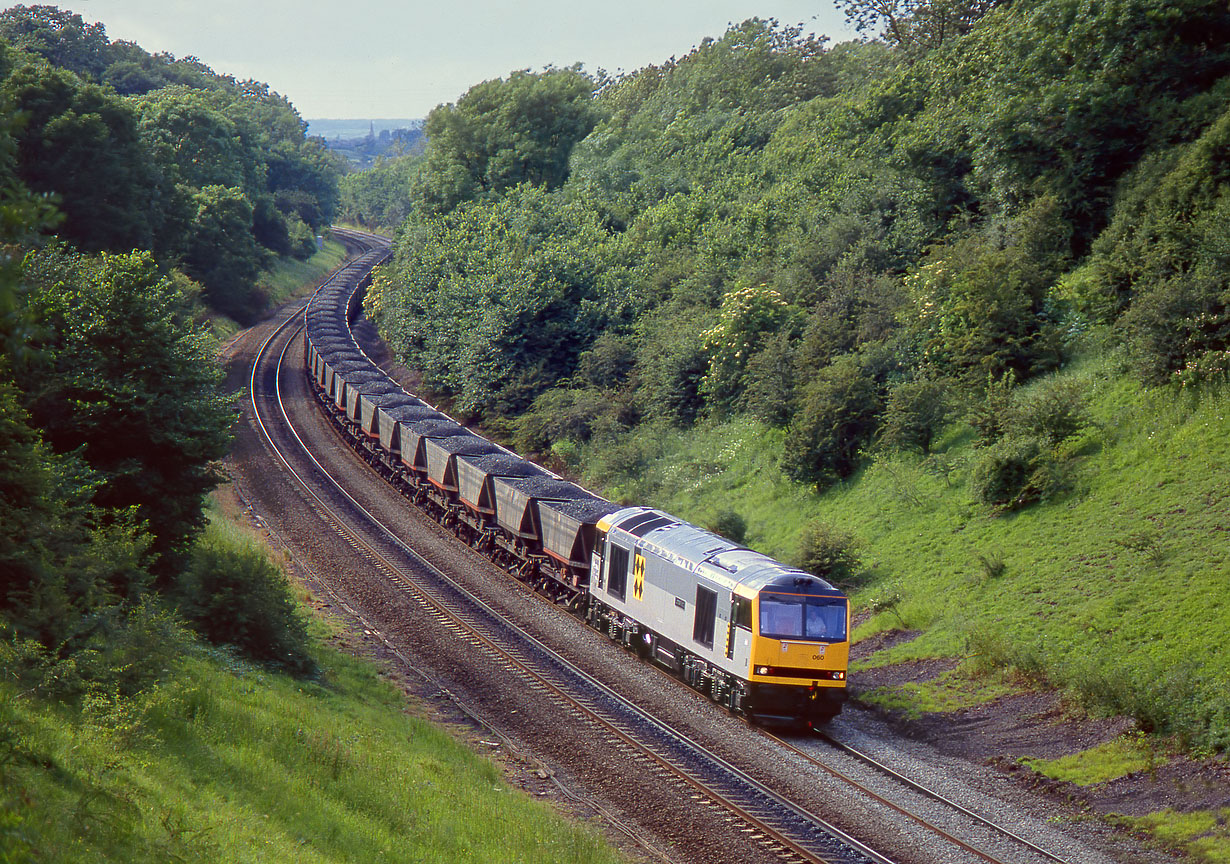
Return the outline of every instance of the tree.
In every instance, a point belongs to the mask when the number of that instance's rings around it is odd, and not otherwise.
[[[180,184],[195,188],[216,185],[241,188],[250,192],[264,187],[264,166],[259,150],[241,136],[239,125],[224,112],[219,96],[182,86],[172,86],[157,90],[136,99],[134,103],[140,118],[139,129],[151,155],[169,184]]]
[[[709,368],[701,385],[706,401],[712,407],[728,406],[741,394],[744,384],[743,375],[749,361],[769,336],[783,326],[790,316],[790,309],[779,293],[765,285],[748,286],[724,294],[719,312],[717,324],[702,333],[705,348],[709,355]]]
[[[368,297],[368,311],[377,319],[394,349],[422,369],[427,384],[455,395],[462,410],[507,414],[527,408],[538,394],[572,371],[579,355],[622,309],[620,286],[599,282],[598,273],[611,263],[608,240],[591,213],[535,186],[523,183],[496,200],[467,202],[445,215],[408,222],[397,247],[396,283]]]
[[[997,6],[1008,0],[838,0],[838,7],[844,10],[848,24],[853,24],[859,33],[872,33],[901,49],[925,51],[938,48],[969,32],[975,23]]]
[[[792,479],[821,486],[850,476],[857,469],[862,451],[872,440],[878,427],[884,404],[882,390],[872,370],[856,355],[844,355],[816,375],[804,388],[800,406],[788,431],[783,451],[782,468]]]
[[[54,247],[26,257],[26,278],[38,289],[30,296],[30,310],[45,332],[35,345],[48,360],[20,371],[34,421],[55,453],[78,452],[100,481],[90,500],[119,525],[134,516],[149,526],[162,578],[174,570],[202,525],[202,497],[219,479],[213,463],[227,452],[233,414],[209,340],[191,324],[191,305],[178,282],[162,276],[149,253],[87,257]]]
[[[154,198],[154,178],[149,169],[149,158],[141,142],[132,107],[101,87],[81,81],[76,75],[38,62],[28,62],[16,68],[0,87],[0,98],[25,117],[17,139],[17,175],[32,192],[56,196],[64,219],[60,229],[61,236],[89,250],[151,248],[155,218],[151,218],[150,203]]]
[[[566,179],[571,148],[591,131],[598,118],[590,99],[595,83],[577,67],[532,73],[527,70],[512,73],[507,79],[488,80],[470,89],[454,104],[439,106],[429,114],[424,131],[429,141],[425,168],[418,180],[419,207],[428,212],[445,213],[461,202],[526,183],[554,188]]]
[[[45,5],[18,5],[0,12],[0,37],[19,49],[41,56],[54,66],[68,70],[87,80],[98,83],[107,66],[110,44],[102,23],[86,24],[80,15]]]
[[[240,320],[248,320],[264,303],[256,292],[256,280],[261,261],[254,233],[254,208],[240,188],[211,185],[196,191],[192,198],[194,211],[188,231],[183,261],[185,271],[205,286],[205,298],[214,308]]]
[[[951,375],[979,382],[1012,373],[1021,381],[1057,366],[1061,357],[1055,322],[1046,312],[1047,293],[1069,261],[1070,230],[1053,196],[1036,200],[1028,210],[1001,227],[993,225],[979,231],[968,232],[931,249],[924,264],[905,280],[915,306],[912,328],[926,364],[943,376]]]

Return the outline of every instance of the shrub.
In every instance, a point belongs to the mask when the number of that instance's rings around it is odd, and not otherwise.
[[[821,520],[815,520],[806,525],[801,534],[799,544],[799,567],[831,582],[849,583],[855,579],[861,567],[861,561],[857,551],[858,544],[854,537]]]
[[[194,629],[212,643],[232,645],[248,658],[299,673],[309,672],[313,666],[307,652],[308,643],[305,623],[294,603],[286,578],[270,560],[264,550],[247,540],[226,535],[211,525],[203,538],[196,544],[189,567],[176,586],[175,596],[182,612]]]
[[[513,421],[515,448],[524,453],[545,452],[557,442],[564,441],[583,443],[589,440],[594,423],[602,415],[613,411],[616,407],[609,394],[595,389],[571,389],[556,387],[541,394],[535,399],[531,409]]]
[[[1076,434],[1092,422],[1088,412],[1085,387],[1082,382],[1068,378],[1051,377],[1025,389],[1015,389],[1013,376],[989,383],[982,398],[972,409],[969,421],[977,432],[979,444],[990,445],[1006,436],[1035,439],[1043,445],[1052,447]]]
[[[720,511],[709,524],[709,530],[736,543],[742,544],[745,542],[747,526],[746,520],[737,512],[730,509]]]
[[[1158,384],[1189,370],[1183,378],[1191,381],[1223,374],[1224,365],[1217,356],[1230,348],[1230,214],[1230,165],[1224,155],[1230,139],[1230,111],[1226,111],[1193,142],[1182,144],[1142,162],[1121,195],[1111,224],[1096,244],[1092,264],[1094,272],[1121,306],[1132,303],[1119,322],[1137,372],[1146,383]],[[1205,376],[1202,360],[1208,355],[1215,357]]]
[[[972,493],[977,500],[1000,511],[1017,510],[1062,492],[1070,487],[1070,462],[1057,457],[1053,450],[1034,437],[1014,434],[1008,435],[984,450],[973,466],[970,481]]]
[[[782,427],[788,424],[792,416],[796,390],[795,350],[789,335],[785,333],[778,333],[766,341],[765,346],[748,361],[745,377],[745,387],[740,402],[741,409],[757,419],[772,426]]]
[[[655,419],[661,419],[678,428],[687,428],[695,423],[705,407],[701,387],[709,365],[708,355],[704,349],[698,328],[710,315],[709,310],[669,308],[645,317],[639,322],[644,329],[644,338],[638,348],[633,375],[638,383],[638,396],[642,413]]]
[[[1037,477],[1042,459],[1042,447],[1036,439],[1012,436],[1004,438],[985,450],[974,466],[971,477],[972,490],[976,499],[993,507],[1004,510],[1017,509],[1039,499],[1041,495]]]
[[[821,371],[805,390],[801,406],[788,432],[783,451],[782,468],[793,480],[820,485],[850,476],[858,467],[861,450],[873,439],[884,407],[880,387],[871,371],[865,368],[855,355],[845,355]]]
[[[929,251],[925,262],[905,280],[915,306],[912,329],[927,364],[948,376],[971,380],[1001,377],[1011,371],[1023,379],[1057,367],[1061,358],[1061,336],[1046,310],[1047,291],[1066,267],[1070,229],[1055,198],[1041,197],[1015,218],[974,233],[960,234]]]
[[[158,601],[148,598],[126,610],[117,605],[95,609],[91,621],[94,628],[88,639],[75,646],[73,651],[49,649],[33,639],[22,639],[10,624],[0,621],[0,680],[13,680],[23,690],[35,691],[54,699],[75,701],[90,693],[106,693],[127,697],[148,689],[177,668],[180,658],[191,649],[193,640],[177,616]]]
[[[952,413],[947,386],[944,382],[929,378],[918,378],[899,382],[890,389],[886,400],[881,440],[887,446],[899,449],[918,450],[925,454],[930,452],[931,444],[947,422]]]
[[[790,315],[790,310],[786,302],[777,291],[764,284],[741,288],[724,294],[717,324],[701,333],[709,364],[700,388],[710,407],[729,406],[742,392],[744,385],[744,372],[750,358],[759,351],[766,338],[779,330]]]
[[[1012,408],[1015,391],[1015,375],[1011,372],[999,379],[988,377],[981,399],[976,401],[971,409],[968,421],[977,433],[977,443],[983,446],[993,444],[1005,433]]]
[[[1008,421],[1012,429],[1024,435],[1037,438],[1044,443],[1052,446],[1076,434],[1090,423],[1084,386],[1081,382],[1068,378],[1051,378],[1018,394],[1014,402]]]

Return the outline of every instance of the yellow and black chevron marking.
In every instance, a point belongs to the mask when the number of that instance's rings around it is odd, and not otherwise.
[[[645,567],[645,559],[639,552],[635,554],[633,573],[634,577],[633,596],[638,601],[642,599],[644,585]]]

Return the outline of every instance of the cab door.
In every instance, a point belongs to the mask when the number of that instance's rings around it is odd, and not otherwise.
[[[751,666],[753,605],[752,600],[736,594],[732,596],[726,643],[726,657],[732,661],[734,669],[739,670],[745,675],[749,672]]]

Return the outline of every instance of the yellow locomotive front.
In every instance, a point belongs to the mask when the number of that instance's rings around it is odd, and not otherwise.
[[[749,683],[749,700],[758,719],[803,719],[813,723],[825,723],[840,711],[846,696],[846,680],[849,656],[849,609],[846,597],[823,580],[800,574],[777,580],[760,588],[746,603],[751,632]]]

